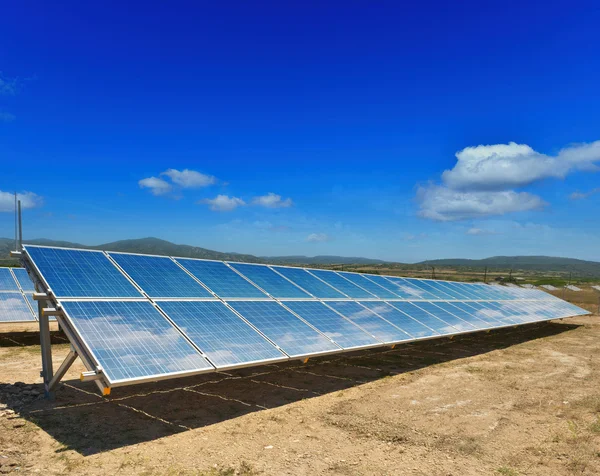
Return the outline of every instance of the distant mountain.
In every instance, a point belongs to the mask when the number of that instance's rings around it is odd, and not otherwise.
[[[498,256],[477,260],[465,259],[444,259],[424,261],[416,264],[430,266],[474,268],[480,268],[487,267],[491,269],[502,270],[517,270],[547,272],[559,272],[566,273],[571,272],[583,276],[600,276],[600,262],[580,260],[571,258],[554,257],[544,256]]]
[[[304,256],[260,257],[248,254],[243,254],[232,252],[227,253],[186,245],[180,245],[156,238],[144,238],[118,241],[95,246],[89,246],[70,242],[41,239],[25,240],[28,244],[84,249],[95,249],[111,251],[137,253],[207,259],[257,263],[306,264],[314,265],[337,264],[381,264],[385,261],[357,257],[325,256],[308,257]],[[0,258],[9,259],[9,253],[14,247],[14,239],[0,238]]]
[[[343,264],[383,264],[387,262],[381,260],[358,257],[348,257],[325,255],[311,257],[300,255],[293,255],[291,256],[261,257],[261,259],[272,263],[285,264],[295,264],[318,265]]]
[[[340,264],[347,265],[383,265],[398,268],[411,268],[427,266],[480,269],[486,267],[495,270],[514,270],[563,273],[572,272],[576,275],[587,277],[600,276],[600,262],[587,261],[568,258],[541,256],[500,256],[477,260],[463,259],[445,259],[424,261],[413,265],[403,265],[399,263],[391,263],[380,260],[358,257],[331,256],[327,255],[311,257],[300,255],[267,257],[267,256],[258,257],[253,255],[230,252],[226,253],[187,245],[180,245],[156,238],[144,238],[140,239],[125,240],[94,246],[90,246],[74,243],[44,239],[27,240],[26,242],[32,244],[73,248],[91,249],[160,255],[257,263],[291,264],[315,266]],[[17,264],[16,260],[9,258],[9,253],[14,247],[14,239],[0,238],[0,264]]]
[[[95,246],[90,246],[74,243],[44,239],[25,240],[26,244],[62,247],[84,249],[95,249],[111,251],[137,253],[207,259],[252,262],[263,262],[264,260],[252,255],[233,253],[227,253],[219,252],[203,248],[186,245],[178,245],[165,240],[154,238],[143,238],[141,239],[124,240]],[[14,247],[14,239],[0,238],[0,257],[8,258],[10,252]]]

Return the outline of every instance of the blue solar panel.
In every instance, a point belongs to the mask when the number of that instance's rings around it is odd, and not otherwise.
[[[453,291],[458,296],[460,300],[469,300],[478,299],[477,295],[470,290],[468,285],[460,283],[446,282],[440,282],[439,284]]]
[[[351,281],[355,284],[366,290],[370,293],[379,298],[386,299],[392,299],[397,298],[399,296],[382,287],[377,284],[366,276],[359,274],[343,272],[338,272],[341,276]]]
[[[237,273],[224,263],[219,261],[189,259],[177,258],[177,261],[206,286],[221,298],[267,298],[267,295]]]
[[[345,349],[376,344],[382,343],[353,323],[331,309],[321,302],[301,301],[284,301],[283,304],[322,332],[339,345]]]
[[[450,287],[446,283],[439,281],[426,281],[429,285],[449,296],[453,300],[466,300],[467,298],[462,294]]]
[[[439,319],[417,306],[421,301],[412,302],[394,301],[389,301],[388,304],[399,310],[433,330],[440,334],[453,334],[458,332],[458,330],[449,324]]]
[[[109,254],[130,277],[137,283],[139,287],[151,297],[156,298],[205,298],[214,296],[197,282],[168,257],[163,257],[117,253],[110,252]]]
[[[480,312],[475,308],[468,305],[470,303],[460,302],[454,302],[446,304],[449,306],[453,306],[448,308],[449,309],[456,308],[465,313],[484,322],[486,325],[486,327],[494,327],[503,326],[509,324],[503,318],[499,318],[490,313]],[[463,317],[461,314],[459,317]]]
[[[38,247],[26,245],[25,249],[54,293],[58,297],[117,297],[121,298],[134,297],[141,297],[141,295],[133,285],[110,261],[102,252]]]
[[[270,267],[275,270],[317,298],[345,298],[346,296],[302,268],[295,268],[275,266]]]
[[[453,298],[448,294],[439,289],[439,287],[435,286],[430,282],[408,278],[405,280],[416,287],[420,288],[424,290],[434,297],[434,300],[446,300]]]
[[[294,315],[277,302],[273,301],[230,301],[229,304],[239,313],[256,327],[262,333],[281,348],[285,353],[292,357],[305,355],[324,353],[340,350],[340,347],[335,344]]]
[[[310,269],[309,272],[346,295],[352,298],[375,298],[375,296],[332,271]]]
[[[111,384],[126,380],[147,379],[169,375],[181,375],[197,373],[214,369],[165,317],[149,301],[139,302],[80,301],[72,302],[66,301],[61,304],[75,328],[100,365]]]
[[[472,324],[467,322],[451,314],[432,303],[426,302],[420,302],[414,304],[436,317],[451,325],[455,328],[461,331],[469,331],[474,330],[481,327]]]
[[[27,272],[24,268],[14,268],[13,272],[20,286],[24,292],[28,292],[32,293],[36,291],[35,290],[33,283]]]
[[[469,302],[465,303],[468,307],[476,309],[478,311],[477,316],[483,314],[500,320],[508,325],[513,324],[517,324],[523,322],[522,318],[520,316],[522,313],[507,309],[502,307],[500,302]]]
[[[433,295],[424,289],[419,287],[415,286],[406,280],[402,278],[386,276],[385,278],[396,287],[392,291],[402,297],[402,298],[407,299],[432,300],[437,298]]]
[[[415,338],[431,337],[439,335],[439,333],[427,327],[423,324],[385,302],[363,301],[359,303],[361,304],[409,334]]]
[[[386,277],[378,275],[363,275],[368,279],[389,291],[395,296],[393,299],[405,299],[410,298],[410,295],[404,291],[400,290],[399,285],[389,281]]]
[[[261,363],[288,358],[223,303],[219,301],[158,301],[159,306],[164,310],[171,319],[208,358],[218,368],[224,368],[251,363]]]
[[[481,319],[477,317],[463,308],[455,306],[455,302],[445,302],[441,301],[434,304],[438,307],[444,311],[467,322],[472,326],[476,328],[482,329],[491,327],[495,327],[501,324],[497,321],[491,321],[488,319]]]
[[[348,301],[329,301],[325,303],[350,320],[361,327],[381,341],[385,343],[390,343],[410,340],[411,336],[402,330],[383,319],[370,310],[362,306],[356,302]]]
[[[35,321],[35,318],[20,292],[0,292],[0,322],[24,322]]]
[[[2,267],[0,270],[0,291],[19,291],[17,284],[11,273],[9,268]]]
[[[241,273],[251,281],[275,298],[308,298],[311,296],[289,281],[266,266],[262,265],[257,265],[237,263],[228,263],[234,268]]]

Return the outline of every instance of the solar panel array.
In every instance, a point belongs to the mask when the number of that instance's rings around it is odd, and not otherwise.
[[[37,305],[33,299],[32,295],[34,291],[32,283],[25,269],[19,268],[14,269],[8,268],[0,268],[0,322],[10,323],[27,322],[36,321],[34,312],[37,308]]]
[[[267,265],[42,247],[25,245],[24,257],[64,311],[65,322],[93,357],[111,386],[234,368],[405,342],[586,314],[584,310],[541,291],[462,283]]]

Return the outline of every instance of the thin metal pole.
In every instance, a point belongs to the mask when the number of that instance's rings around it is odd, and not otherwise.
[[[14,221],[15,227],[15,251],[18,251],[18,234],[17,209],[17,192],[14,192],[15,208],[15,223]]]
[[[488,284],[487,283],[487,273],[488,269],[486,265],[484,273],[484,283]]]
[[[54,392],[51,391],[50,386],[53,375],[51,340],[49,326],[49,319],[47,315],[44,315],[43,310],[47,303],[48,302],[40,300],[38,303],[38,315],[40,330],[40,338],[42,362],[42,371],[41,375],[43,379],[45,394],[46,398],[53,400],[54,398]]]
[[[22,201],[18,200],[18,220],[19,240],[19,246],[17,250],[21,251],[23,243],[22,234],[22,221],[21,206],[21,202]]]

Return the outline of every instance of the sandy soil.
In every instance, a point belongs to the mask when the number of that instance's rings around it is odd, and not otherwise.
[[[600,474],[600,323],[596,315],[459,337],[312,360],[306,366],[297,362],[113,390],[111,398],[100,397],[94,384],[75,380],[83,367],[78,363],[70,370],[53,403],[41,398],[39,336],[33,329],[0,333],[0,473],[90,474],[311,475],[376,475],[399,474],[422,475],[541,475]],[[59,365],[70,347],[57,331],[53,334],[55,365]]]

